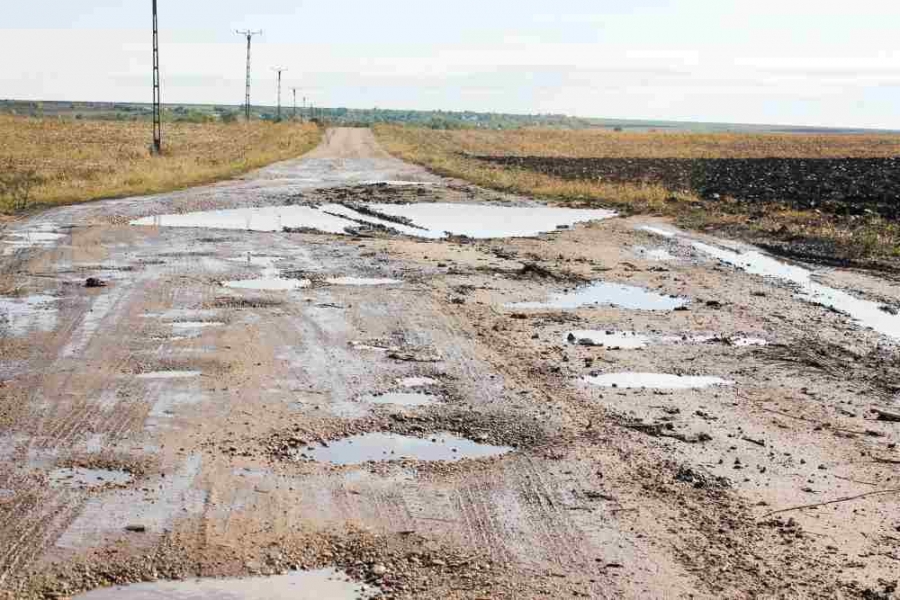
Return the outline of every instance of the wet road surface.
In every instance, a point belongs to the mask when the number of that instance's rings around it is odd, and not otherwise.
[[[384,154],[367,130],[331,130],[317,151],[230,182],[175,193],[54,209],[0,231],[0,589],[11,597],[65,597],[104,586],[183,578],[272,577],[310,570],[309,590],[422,598],[852,596],[885,591],[900,558],[899,427],[872,410],[900,412],[896,401],[899,286],[850,271],[815,271],[758,257],[751,248],[682,232],[654,220],[524,209],[534,202],[444,179]],[[177,594],[216,593],[218,583],[206,580],[193,590],[172,584],[101,591],[84,598],[194,597]],[[253,581],[230,588],[235,598],[261,598]],[[303,585],[303,577],[272,580],[271,585]],[[235,211],[223,225],[209,211]],[[827,506],[776,512],[836,500]],[[89,276],[106,285],[85,288]]]

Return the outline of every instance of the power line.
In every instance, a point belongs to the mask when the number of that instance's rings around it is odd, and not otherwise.
[[[281,121],[281,91],[282,73],[289,69],[283,68],[272,68],[277,74],[277,121]]]
[[[157,5],[157,0],[152,0],[153,57],[153,107],[152,111],[153,127],[153,154],[160,155],[162,148],[161,119],[161,96],[159,62],[158,14]]]
[[[249,123],[251,114],[251,45],[253,36],[262,34],[262,31],[256,31],[246,30],[242,31],[236,30],[235,33],[246,37],[247,43],[246,70],[245,111],[245,118]]]

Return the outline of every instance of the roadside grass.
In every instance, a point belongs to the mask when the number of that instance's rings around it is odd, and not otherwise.
[[[647,214],[670,217],[682,228],[725,233],[754,242],[773,242],[804,249],[802,254],[852,261],[892,260],[900,259],[900,224],[875,215],[860,217],[833,215],[814,210],[799,210],[777,203],[749,203],[727,198],[708,202],[691,193],[644,183],[608,183],[592,180],[569,180],[533,171],[479,161],[466,155],[647,158],[855,158],[900,156],[900,136],[880,135],[801,135],[642,133],[618,133],[603,131],[568,131],[533,129],[510,131],[460,130],[447,131],[379,124],[373,129],[380,143],[388,152],[410,162],[420,164],[441,175],[463,179],[483,187],[581,206],[603,206],[613,208],[626,215]]]
[[[33,208],[75,203],[105,198],[158,193],[225,179],[278,161],[300,156],[316,146],[321,138],[321,129],[315,125],[290,123],[172,123],[164,126],[164,151],[162,156],[152,157],[149,148],[150,129],[147,123],[48,119],[8,116],[0,116],[0,182],[14,182],[0,190],[0,214],[12,214]],[[23,197],[23,185],[28,191]]]

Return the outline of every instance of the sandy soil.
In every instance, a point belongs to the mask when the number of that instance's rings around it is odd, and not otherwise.
[[[0,292],[21,311],[0,330],[0,585],[10,598],[64,598],[96,587],[160,579],[273,575],[294,569],[339,568],[393,598],[893,598],[900,569],[900,424],[877,417],[898,412],[897,341],[858,326],[849,316],[800,300],[789,285],[737,271],[692,250],[689,237],[665,239],[637,228],[668,225],[645,219],[609,219],[529,239],[423,241],[376,231],[358,236],[128,226],[133,218],[198,210],[373,197],[364,180],[430,181],[428,188],[380,187],[377,194],[428,202],[527,201],[440,178],[384,154],[366,129],[340,129],[305,159],[277,164],[235,181],[159,196],[118,200],[58,209],[7,226],[4,236],[26,231],[62,232],[60,239],[0,249]],[[431,463],[403,460],[344,467],[303,460],[300,454],[350,434],[386,432],[427,438],[442,431],[514,450],[498,458]],[[603,306],[569,310],[520,310],[505,307],[598,279],[688,297],[688,311],[656,312]],[[584,376],[625,371],[715,376],[736,382],[733,386],[673,391],[593,387]],[[818,271],[818,280],[879,302],[898,304],[900,286],[851,271]],[[314,283],[290,292],[233,290],[221,282],[259,277],[264,256],[279,256],[278,269]],[[428,376],[437,402],[421,407],[359,404],[366,394],[398,391],[397,379]],[[616,350],[570,343],[568,331],[591,330],[637,331],[653,338],[645,349]],[[325,279],[344,276],[395,278],[399,285],[363,287],[327,285]],[[67,468],[123,472],[126,479],[70,477]],[[675,260],[655,261],[637,248],[667,249]],[[737,346],[727,341],[741,336],[766,339],[768,346]],[[105,287],[85,288],[87,277],[100,278]],[[705,342],[669,338],[717,336]]]

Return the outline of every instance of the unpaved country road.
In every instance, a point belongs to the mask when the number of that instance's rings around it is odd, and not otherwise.
[[[218,185],[158,196],[109,201],[48,211],[4,230],[0,260],[0,587],[11,598],[61,598],[108,585],[202,577],[266,576],[331,567],[394,598],[551,598],[892,597],[900,565],[900,424],[882,418],[899,412],[897,339],[863,326],[874,323],[890,334],[900,287],[846,270],[816,272],[814,283],[850,293],[857,318],[803,299],[802,272],[783,268],[791,284],[725,263],[737,245],[685,234],[664,237],[639,227],[672,228],[651,220],[611,218],[528,238],[426,240],[360,224],[354,235],[252,230],[252,222],[230,229],[133,226],[132,219],[209,210],[290,205],[314,210],[329,203],[449,202],[478,218],[464,203],[500,202],[513,207],[529,201],[442,179],[385,155],[367,129],[339,129],[312,154]],[[617,287],[617,303],[565,308],[508,305],[538,300],[600,280],[687,299],[686,311],[627,308],[642,291]],[[698,389],[651,389],[592,385],[623,372],[718,377],[724,384]],[[410,459],[411,445],[374,450],[362,441],[395,441],[406,435],[426,451],[452,458],[470,449],[510,452],[492,457],[432,462]],[[586,330],[640,333],[602,347],[580,344]],[[224,282],[268,279],[287,290],[227,287]],[[380,460],[345,466],[328,461],[367,450]],[[379,285],[348,285],[345,276],[397,280]],[[102,598],[157,597],[116,589]],[[347,447],[343,437],[376,434]],[[238,598],[276,598],[272,589]],[[105,287],[85,288],[87,277],[102,279]],[[772,512],[838,500],[825,506]]]

